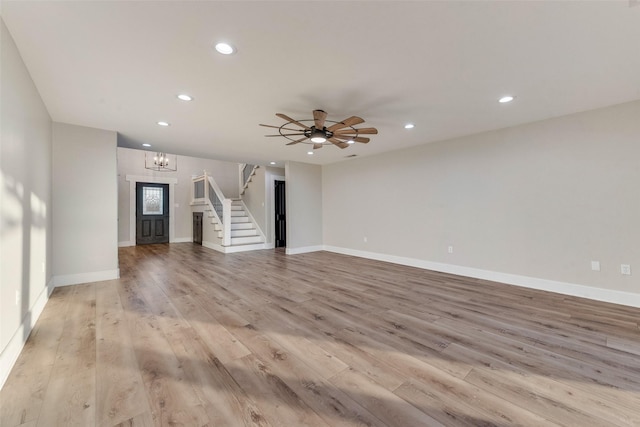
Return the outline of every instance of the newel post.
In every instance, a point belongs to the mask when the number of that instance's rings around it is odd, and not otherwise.
[[[227,198],[223,200],[223,246],[231,246],[231,208],[232,200]]]

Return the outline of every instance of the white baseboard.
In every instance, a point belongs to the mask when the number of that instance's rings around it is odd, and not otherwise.
[[[183,243],[192,242],[192,238],[190,237],[182,237],[180,238],[174,238],[174,239],[169,242],[171,243]],[[135,242],[127,241],[120,241],[122,242],[118,242],[118,247],[125,247],[136,246]]]
[[[225,253],[224,248],[224,247],[218,244],[203,240],[202,245],[204,247],[215,250],[219,252]]]
[[[193,242],[193,239],[190,237],[182,237],[180,238],[174,238],[174,239],[169,242],[171,243],[189,243]]]
[[[203,241],[202,246],[224,253],[235,253],[248,251],[270,249],[274,249],[274,243],[269,244],[265,243],[252,244],[235,246],[227,246],[227,247],[207,241]]]
[[[316,245],[318,246],[311,246],[295,248],[286,248],[286,249],[285,253],[288,255],[292,255],[306,253],[319,251],[324,250],[324,246],[320,245]]]
[[[264,243],[259,243],[255,244],[251,244],[225,247],[225,253],[235,253],[248,251],[261,250],[268,249],[266,244]]]
[[[436,271],[498,282],[528,288],[547,291],[567,295],[640,308],[640,294],[570,283],[492,271],[441,263],[377,253],[325,245],[323,249],[327,251],[398,264]]]
[[[114,270],[101,271],[95,272],[74,274],[68,275],[59,275],[53,277],[53,283],[55,287],[71,285],[117,279],[120,277],[118,268]]]
[[[4,349],[0,353],[0,389],[3,387],[25,344],[30,333],[35,325],[43,310],[54,287],[51,280],[41,292],[27,314],[23,318],[20,326],[13,335]]]

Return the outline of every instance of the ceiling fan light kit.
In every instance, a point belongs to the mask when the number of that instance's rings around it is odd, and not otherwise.
[[[326,120],[327,114],[324,110],[313,110],[313,119],[306,119],[296,120],[282,113],[277,113],[276,116],[286,121],[283,125],[279,126],[260,124],[260,126],[278,129],[279,134],[275,135],[264,135],[267,137],[276,137],[281,136],[291,141],[286,145],[294,145],[299,143],[312,144],[314,150],[321,148],[324,145],[334,145],[343,149],[356,142],[364,143],[368,143],[370,139],[358,135],[370,134],[378,134],[377,128],[355,128],[354,126],[364,123],[364,119],[356,116],[352,116],[341,121]],[[329,128],[325,125],[329,123]]]
[[[312,132],[309,132],[309,137],[312,143],[323,143],[327,141],[327,137],[328,135],[326,131],[316,129]]]

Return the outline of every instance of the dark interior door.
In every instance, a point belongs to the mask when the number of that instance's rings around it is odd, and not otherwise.
[[[285,188],[285,181],[275,181],[275,247],[286,247],[286,211]]]
[[[202,245],[203,233],[203,212],[193,212],[193,242],[197,244]]]
[[[136,244],[169,243],[169,184],[142,183],[138,182],[136,186]]]

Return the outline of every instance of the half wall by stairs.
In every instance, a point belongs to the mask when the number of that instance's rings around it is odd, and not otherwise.
[[[242,200],[225,198],[212,177],[204,173],[203,175],[193,178],[193,199],[192,206],[204,211],[203,232],[203,246],[226,253],[263,249],[267,248],[265,236]]]

